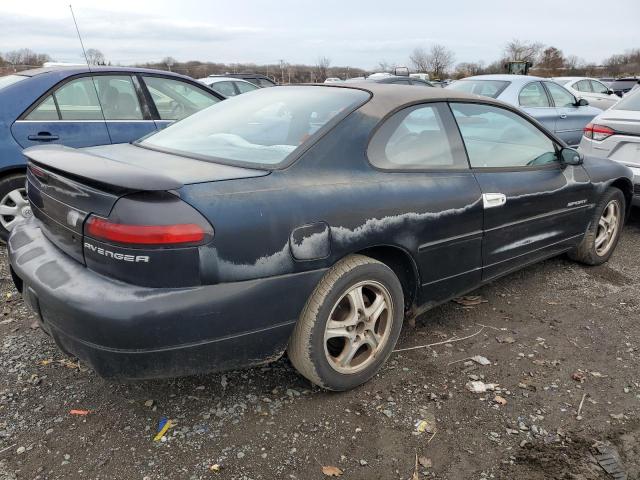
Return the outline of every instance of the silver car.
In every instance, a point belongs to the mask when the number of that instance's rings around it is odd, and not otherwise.
[[[598,115],[586,126],[578,149],[585,154],[605,157],[630,167],[634,174],[634,193],[633,204],[640,207],[640,88],[624,97],[612,107]]]
[[[533,117],[571,146],[578,146],[584,127],[602,110],[589,106],[588,101],[582,99],[578,100],[575,96],[563,87],[549,79],[534,76],[499,74],[473,76],[452,83],[446,88],[495,98],[518,107]]]

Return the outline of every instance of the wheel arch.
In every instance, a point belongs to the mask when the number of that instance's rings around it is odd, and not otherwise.
[[[351,253],[367,256],[376,259],[391,268],[398,278],[402,286],[405,303],[405,312],[411,310],[417,298],[418,287],[420,283],[419,272],[415,261],[409,252],[402,248],[397,246],[387,245],[377,245],[353,252]]]
[[[626,218],[628,218],[631,212],[631,207],[633,199],[633,183],[627,178],[619,178],[611,182],[610,186],[617,188],[622,191],[625,198],[625,210]]]

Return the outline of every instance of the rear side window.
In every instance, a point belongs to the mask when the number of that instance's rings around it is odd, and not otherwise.
[[[143,77],[145,83],[151,95],[159,115],[162,120],[179,120],[187,117],[197,112],[218,102],[219,98],[195,86],[183,81],[160,77]]]
[[[402,170],[442,169],[469,168],[459,139],[456,135],[456,127],[445,104],[439,103],[435,104],[421,105],[407,108],[391,116],[377,131],[371,141],[368,150],[368,156],[371,164],[381,169]]]
[[[25,117],[26,120],[39,121],[44,121],[59,120],[59,118],[55,103],[52,95],[49,95],[33,110]]]
[[[468,155],[471,166],[475,168],[490,168],[533,167],[555,163],[557,158],[555,143],[534,125],[520,116],[506,109],[488,105],[456,103],[452,103],[451,108],[459,127]]]
[[[590,83],[588,80],[580,80],[582,81],[578,81],[575,85],[576,90],[583,92],[591,92],[591,88]]]
[[[96,92],[96,88],[91,78],[87,77],[74,80],[67,83],[55,91],[54,95],[60,114],[62,120],[104,120],[101,108]]]
[[[549,99],[541,83],[539,82],[532,82],[521,89],[519,96],[519,102],[520,106],[533,108],[550,107]]]
[[[566,107],[575,105],[576,101],[575,97],[562,87],[552,82],[544,82],[551,96],[556,107]]]

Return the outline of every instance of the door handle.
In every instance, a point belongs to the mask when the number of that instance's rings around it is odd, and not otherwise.
[[[58,140],[60,136],[56,135],[53,135],[48,132],[39,132],[38,134],[34,135],[29,135],[27,138],[32,141],[38,141],[45,142],[49,141]]]
[[[563,113],[559,115],[561,119],[563,119],[567,118],[567,115],[564,113]]]
[[[487,209],[501,206],[506,204],[506,195],[501,193],[487,193],[482,195],[484,209]]]

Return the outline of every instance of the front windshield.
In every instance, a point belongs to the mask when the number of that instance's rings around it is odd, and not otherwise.
[[[8,86],[18,82],[27,78],[29,78],[28,77],[21,75],[8,75],[6,76],[0,77],[0,90]]]
[[[280,163],[315,133],[336,117],[350,112],[369,98],[369,94],[363,90],[314,86],[292,86],[256,90],[218,103],[143,139],[139,144],[147,147],[233,163],[263,165],[275,165]]]
[[[504,89],[509,85],[510,81],[494,80],[461,79],[447,86],[446,88],[454,90],[493,98],[497,98]]]

